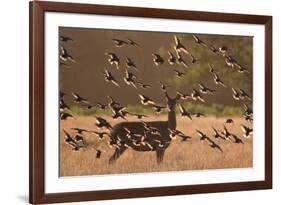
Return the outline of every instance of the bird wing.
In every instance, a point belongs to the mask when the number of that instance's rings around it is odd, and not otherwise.
[[[199,42],[199,38],[195,35],[192,35],[196,42]]]
[[[143,95],[139,94],[139,97],[142,99],[140,100],[145,100],[147,98]]]
[[[113,84],[119,87],[120,87],[120,86],[117,81],[113,78],[111,81]]]
[[[205,139],[209,141],[210,143],[215,144],[215,142],[207,136],[205,136]]]
[[[197,97],[200,101],[205,103],[205,101],[200,95]]]
[[[241,125],[241,128],[244,133],[248,132],[247,131],[247,127],[245,125]]]
[[[232,88],[232,90],[234,94],[235,95],[239,94],[238,93],[235,88]]]
[[[198,84],[201,89],[206,89],[206,87],[201,83]]]
[[[63,55],[66,54],[66,49],[62,46],[60,46],[61,50],[61,51]]]
[[[223,87],[227,87],[226,86],[223,81],[219,80],[219,84],[223,86]]]
[[[119,39],[111,39],[117,44],[124,43],[128,43],[124,41]]]
[[[72,95],[75,99],[79,99],[80,97],[77,93],[73,92],[71,93]]]
[[[111,73],[107,70],[105,69],[104,71],[107,77],[111,76]]]
[[[184,67],[188,67],[188,66],[184,60],[182,58],[180,62]]]
[[[127,38],[127,39],[131,45],[134,45],[139,47],[139,44],[138,43],[134,41],[129,38]]]
[[[184,107],[180,104],[179,107],[181,114],[186,113],[186,111]]]
[[[176,35],[174,35],[174,39],[177,45],[181,42],[180,41]]]
[[[67,142],[68,145],[75,149],[78,149],[80,147],[74,142]]]

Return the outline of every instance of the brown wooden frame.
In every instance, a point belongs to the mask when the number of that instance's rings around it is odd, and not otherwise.
[[[29,168],[29,201],[34,204],[64,202],[98,200],[157,196],[189,194],[219,192],[264,189],[268,189],[272,188],[272,16],[249,15],[202,12],[145,8],[125,7],[84,4],[35,1],[30,3],[29,7],[30,11],[30,34],[29,38],[30,46],[30,119]],[[44,91],[44,13],[49,11],[52,12],[60,12],[109,15],[120,16],[145,17],[171,19],[197,20],[202,21],[259,24],[265,26],[265,146],[265,181],[241,182],[213,184],[158,187],[130,189],[63,193],[45,194],[44,189]]]

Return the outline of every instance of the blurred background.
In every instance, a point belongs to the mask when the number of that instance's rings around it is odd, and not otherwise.
[[[194,39],[190,33],[176,33],[181,42],[199,61],[191,65],[191,59],[189,55],[182,53],[183,59],[191,66],[187,68],[179,64],[173,65],[168,64],[168,50],[176,55],[173,47],[175,44],[174,37],[175,33],[132,31],[77,28],[60,27],[59,31],[59,35],[70,37],[73,41],[61,43],[75,59],[76,63],[67,63],[67,66],[60,66],[60,91],[69,94],[75,91],[95,105],[95,102],[108,103],[107,95],[111,96],[123,105],[128,106],[128,111],[150,114],[153,110],[141,105],[138,94],[143,94],[153,99],[158,104],[165,105],[165,100],[163,92],[161,92],[160,81],[173,87],[168,88],[169,95],[175,96],[177,91],[187,94],[191,93],[193,88],[199,90],[198,83],[202,82],[209,88],[216,90],[215,95],[204,95],[206,103],[195,102],[191,100],[182,103],[192,111],[202,112],[206,114],[217,116],[232,116],[241,115],[242,111],[242,105],[240,101],[235,101],[232,97],[232,92],[231,87],[244,89],[252,98],[252,76],[253,58],[252,54],[253,40],[251,36],[233,36],[200,34],[196,34],[199,38],[208,44],[217,48],[225,45],[228,49],[227,54],[235,58],[235,60],[250,72],[247,74],[243,74],[227,66],[223,57],[216,55],[208,49],[195,43]],[[149,89],[136,88],[126,85],[123,79],[125,75],[126,61],[126,57],[131,58],[137,66],[138,70],[128,69],[137,76],[137,80],[153,86]],[[65,97],[66,103],[70,105],[73,112],[77,114],[86,115],[90,115],[100,111],[79,107],[74,103],[71,94]],[[120,39],[125,41],[129,38],[137,42],[141,47],[127,46],[117,48],[112,40],[115,38]],[[225,88],[214,83],[213,75],[209,72],[209,63],[213,66],[227,87]],[[120,70],[117,70],[115,65],[110,65],[106,52],[112,52],[116,54],[120,60]],[[103,73],[105,69],[109,70],[121,86],[117,87],[112,84],[105,81]],[[156,66],[153,61],[152,53],[156,53],[160,55],[164,58],[164,65]],[[184,77],[178,79],[175,75],[174,69],[181,71],[186,73]],[[106,110],[103,114],[110,114]]]

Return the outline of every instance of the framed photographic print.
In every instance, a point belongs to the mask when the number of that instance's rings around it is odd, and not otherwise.
[[[272,16],[249,15],[111,6],[33,1],[30,5],[30,203],[50,203],[188,194],[261,189],[270,189],[272,185]]]

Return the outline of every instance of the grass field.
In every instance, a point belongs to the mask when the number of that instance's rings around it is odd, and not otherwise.
[[[138,152],[128,149],[125,152],[114,164],[109,164],[108,161],[114,150],[109,148],[106,144],[106,139],[100,140],[94,135],[88,133],[84,134],[85,139],[89,146],[87,149],[82,149],[76,152],[72,151],[71,148],[66,145],[63,140],[64,135],[62,131],[64,129],[73,135],[75,132],[69,128],[75,127],[84,128],[91,130],[98,130],[95,124],[95,118],[88,116],[78,116],[73,119],[69,119],[61,122],[60,126],[60,176],[71,176],[92,175],[109,174],[130,173],[151,172],[170,171],[193,170],[253,167],[253,158],[252,139],[246,139],[242,137],[242,130],[239,128],[241,123],[251,127],[252,125],[240,118],[233,118],[235,124],[227,125],[227,128],[233,133],[241,137],[245,144],[237,144],[227,141],[214,139],[211,135],[213,134],[212,127],[222,130],[226,118],[218,118],[212,117],[198,118],[191,121],[186,118],[177,117],[177,129],[192,137],[191,141],[182,142],[180,139],[173,140],[171,144],[166,150],[163,163],[159,165],[156,161],[156,152]],[[208,146],[207,142],[200,141],[195,129],[199,129],[205,133],[221,146],[223,153],[213,149]],[[146,121],[166,120],[166,116],[156,116],[145,118]],[[95,158],[96,152],[94,147],[101,149],[103,152],[100,159]],[[114,120],[104,117],[113,125],[122,120]],[[135,118],[128,118],[129,122],[137,119]]]

